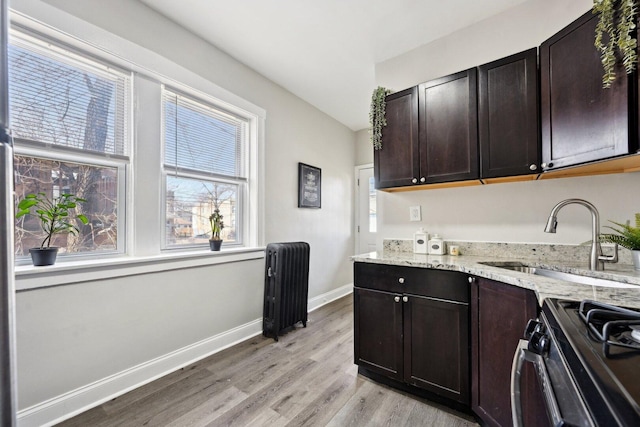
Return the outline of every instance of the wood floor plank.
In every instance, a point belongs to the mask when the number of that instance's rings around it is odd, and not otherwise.
[[[69,427],[156,426],[184,427],[221,426],[386,426],[445,426],[464,427],[477,426],[471,418],[415,397],[381,385],[359,375],[353,360],[353,297],[347,296],[324,306],[309,314],[307,328],[299,327],[280,337],[278,341],[261,336],[255,337],[197,362],[66,421],[60,425]]]
[[[300,375],[307,369],[316,362],[309,360],[305,360],[292,366],[292,369],[279,376],[259,390],[252,394],[246,399],[217,418],[216,417],[215,423],[226,426],[244,426],[256,416],[254,415],[267,407],[279,397],[279,393],[286,393],[288,386]]]
[[[305,409],[296,415],[286,427],[301,426],[325,426],[357,391],[357,377],[346,375],[337,378],[313,401],[308,404]]]
[[[167,427],[203,427],[208,425],[222,413],[235,406],[247,398],[247,394],[243,393],[235,387],[228,387],[193,409],[171,422],[167,424]]]
[[[408,422],[410,414],[417,403],[415,399],[409,398],[405,395],[397,392],[387,394],[379,409],[372,417],[369,421],[369,424],[382,427],[387,426],[387,427],[410,426]]]
[[[356,392],[346,403],[341,409],[326,425],[329,427],[365,426],[380,407],[385,397],[385,390],[368,381],[358,381],[359,385]]]

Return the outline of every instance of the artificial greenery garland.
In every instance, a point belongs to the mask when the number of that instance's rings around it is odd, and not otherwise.
[[[603,88],[609,88],[616,79],[615,65],[617,61],[615,50],[617,46],[621,56],[622,63],[628,75],[634,71],[637,61],[637,40],[631,36],[636,27],[635,23],[637,12],[637,0],[594,0],[593,13],[600,15],[595,34],[595,45],[600,53],[604,71],[603,78]],[[616,14],[616,4],[620,5]]]
[[[385,97],[391,93],[390,90],[379,86],[373,91],[369,117],[371,128],[370,127],[371,141],[375,150],[381,149],[382,145],[381,141],[382,137],[382,128],[387,125],[385,114],[385,110],[386,106]]]

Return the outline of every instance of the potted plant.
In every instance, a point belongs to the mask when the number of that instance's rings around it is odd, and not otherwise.
[[[209,218],[211,226],[212,236],[210,240],[209,239],[211,251],[220,251],[222,240],[220,236],[221,231],[224,227],[223,219],[223,215],[221,215],[219,209],[216,208]]]
[[[618,234],[601,234],[601,241],[611,243],[615,243],[632,251],[631,252],[635,270],[640,270],[640,213],[635,213],[635,226],[630,225],[630,220],[625,224],[612,221],[609,221],[618,227],[605,226]]]
[[[382,148],[382,128],[387,125],[386,116],[386,96],[390,94],[391,90],[379,86],[373,91],[369,115],[371,140],[374,150],[378,150]]]
[[[54,235],[58,234],[67,233],[77,235],[79,230],[75,223],[76,218],[84,224],[88,224],[88,218],[84,215],[75,213],[75,209],[78,203],[87,201],[72,194],[62,194],[57,197],[49,198],[43,191],[36,194],[27,194],[19,203],[16,219],[29,214],[39,217],[42,229],[45,233],[45,237],[39,248],[34,248],[28,249],[32,258],[33,265],[37,266],[54,265],[59,248],[50,246]]]

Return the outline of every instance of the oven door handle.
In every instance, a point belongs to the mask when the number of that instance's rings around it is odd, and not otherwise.
[[[512,419],[514,427],[523,427],[523,418],[521,396],[521,383],[522,371],[525,361],[532,362],[536,371],[541,386],[545,401],[553,426],[560,426],[564,424],[554,392],[545,366],[543,357],[529,350],[528,349],[529,341],[522,339],[519,342],[514,355],[511,374],[511,397]]]

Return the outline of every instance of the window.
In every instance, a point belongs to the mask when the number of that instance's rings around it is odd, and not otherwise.
[[[205,245],[211,236],[209,217],[217,208],[223,216],[224,228],[220,234],[226,245],[242,245],[246,232],[242,218],[248,192],[247,166],[248,120],[216,106],[214,102],[208,102],[165,88],[163,95],[164,140],[165,222],[165,248]]]
[[[78,224],[81,232],[76,236],[60,235],[52,244],[61,247],[60,254],[86,254],[124,251],[124,189],[129,147],[129,101],[131,89],[131,74],[95,60],[40,36],[12,31],[8,52],[9,78],[9,104],[12,130],[15,142],[15,187],[17,200],[30,193],[43,192],[54,197],[66,191],[88,200],[77,208],[90,219],[87,225]],[[44,237],[37,218],[29,215],[17,220],[15,235],[17,260],[27,255],[30,247],[39,246]]]

